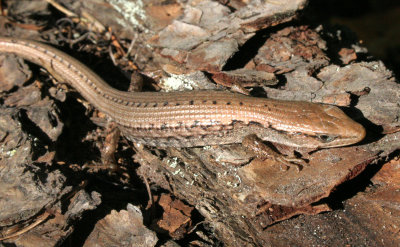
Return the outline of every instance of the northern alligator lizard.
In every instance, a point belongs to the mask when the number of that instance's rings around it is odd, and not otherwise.
[[[322,148],[343,146],[357,143],[365,137],[365,129],[346,115],[336,106],[305,102],[285,101],[253,97],[226,91],[212,91],[162,92],[126,92],[117,90],[111,87],[83,64],[70,56],[50,46],[35,41],[12,38],[0,37],[0,53],[11,53],[44,67],[59,80],[69,83],[88,101],[118,124],[124,136],[133,141],[153,146],[166,147],[164,146],[187,147],[236,143],[241,143],[244,137],[254,133],[263,140],[274,142],[295,147]]]

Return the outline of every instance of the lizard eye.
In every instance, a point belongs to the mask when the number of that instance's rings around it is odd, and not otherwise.
[[[316,136],[322,141],[320,142],[326,143],[331,142],[336,139],[336,136],[331,136],[323,134]]]

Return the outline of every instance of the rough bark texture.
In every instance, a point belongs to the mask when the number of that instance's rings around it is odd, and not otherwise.
[[[290,23],[305,6],[307,1],[178,1],[158,2],[100,0],[76,1],[59,0],[62,5],[82,17],[80,25],[61,23],[42,34],[51,42],[63,40],[59,44],[70,43],[69,51],[74,51],[111,84],[119,88],[128,88],[123,75],[116,70],[109,71],[110,62],[98,62],[98,56],[107,57],[110,50],[121,68],[130,71],[136,68],[145,75],[147,90],[188,90],[229,88],[246,92],[251,86],[256,88],[250,93],[278,99],[310,101],[339,105],[350,116],[367,128],[367,138],[361,143],[348,147],[320,150],[295,149],[274,145],[283,155],[296,153],[310,162],[300,172],[295,169],[282,170],[280,164],[270,160],[260,161],[239,144],[182,149],[168,148],[163,150],[135,145],[122,139],[117,154],[117,162],[125,166],[125,187],[116,187],[117,192],[107,188],[111,178],[83,178],[82,165],[98,163],[103,135],[91,122],[87,116],[100,125],[104,125],[104,117],[83,101],[84,107],[72,97],[64,85],[52,86],[36,67],[32,72],[26,63],[12,56],[0,56],[0,88],[1,92],[0,131],[1,150],[0,157],[0,226],[6,242],[24,246],[33,246],[39,241],[51,245],[61,244],[68,236],[74,237],[87,220],[86,239],[76,241],[87,246],[131,245],[140,242],[140,246],[178,246],[174,241],[158,241],[154,231],[162,238],[182,239],[194,232],[197,237],[189,243],[201,246],[275,246],[346,245],[399,246],[398,228],[400,224],[398,176],[399,163],[394,159],[378,171],[377,163],[394,156],[400,148],[400,105],[400,87],[390,71],[380,61],[362,61],[357,58],[366,51],[355,42],[348,48],[342,44],[340,34],[320,26],[313,27]],[[12,19],[0,19],[2,35],[39,38],[34,28],[39,24],[31,15],[47,18],[55,14],[46,1],[9,1],[7,8]],[[139,177],[152,188],[154,203],[145,208],[146,195],[144,186],[135,184]],[[82,215],[96,209],[98,214],[89,220]],[[83,39],[75,38],[88,30],[96,30]],[[114,33],[97,34],[109,26]],[[142,206],[142,213],[128,202]],[[16,25],[18,19],[25,20],[24,25]],[[92,40],[111,40],[106,44]],[[12,23],[14,28],[6,28],[5,23]],[[373,186],[367,187],[371,174]],[[155,205],[161,206],[158,212],[153,211]],[[124,58],[123,50],[131,50]],[[171,194],[160,194],[160,189]],[[86,53],[95,54],[85,58]],[[140,165],[129,165],[134,161]]]

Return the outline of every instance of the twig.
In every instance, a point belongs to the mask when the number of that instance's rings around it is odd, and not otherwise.
[[[52,215],[50,212],[46,211],[45,212],[35,220],[37,221],[24,228],[19,231],[18,231],[13,234],[0,238],[0,242],[1,241],[12,238],[16,237],[23,234],[28,231],[32,229],[44,221],[51,215]]]

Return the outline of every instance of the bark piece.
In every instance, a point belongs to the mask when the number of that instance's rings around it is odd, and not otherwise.
[[[17,86],[22,86],[32,76],[30,71],[29,71],[27,66],[18,59],[9,59],[10,55],[0,55],[0,64],[2,65],[0,68],[0,91],[8,91]],[[15,57],[16,56],[10,56]]]
[[[374,184],[382,186],[385,186],[389,188],[389,190],[395,191],[399,189],[400,189],[400,160],[395,158],[391,161],[385,164],[379,171],[371,180]],[[393,197],[391,198],[396,200],[400,197]]]
[[[143,225],[143,217],[140,209],[128,203],[127,210],[122,210],[118,212],[112,209],[111,213],[97,223],[94,229],[83,246],[112,246],[116,245],[131,246],[155,246],[158,240],[154,232],[148,230],[146,226]]]
[[[18,111],[14,109],[5,109],[3,108],[0,115],[1,119],[0,121],[2,132],[5,132],[5,137],[2,141],[3,149],[1,154],[2,158],[0,161],[2,168],[0,178],[2,184],[1,197],[2,208],[0,220],[2,226],[31,217],[50,204],[57,200],[57,195],[62,192],[67,192],[71,188],[64,188],[64,178],[58,171],[50,172],[42,180],[35,175],[35,170],[42,170],[38,164],[33,164],[31,157],[33,151],[34,141],[21,131],[21,124],[16,118]],[[31,168],[26,170],[25,165]],[[36,186],[40,188],[39,192]]]
[[[156,44],[162,47],[167,47],[172,50],[190,50],[199,45],[205,41],[209,35],[207,31],[200,27],[178,21],[175,21],[159,33],[157,40],[151,40],[158,43]]]
[[[289,0],[278,4],[262,3],[256,1],[252,1],[235,12],[217,2],[209,1],[203,1],[194,4],[187,8],[180,20],[176,20],[159,33],[150,39],[150,43],[157,47],[162,47],[161,54],[165,55],[168,54],[170,58],[179,63],[183,63],[189,69],[194,70],[205,70],[211,72],[216,72],[220,71],[229,58],[238,51],[238,47],[254,35],[254,32],[264,28],[288,21],[295,16],[295,10],[301,9],[305,3],[304,1],[293,1]]]
[[[377,172],[372,179],[375,185],[367,184],[360,184],[363,180],[358,180],[347,187],[339,189],[336,194],[341,199],[347,199],[344,203],[337,206],[338,207],[335,211],[310,217],[311,216],[299,216],[289,221],[285,221],[271,226],[263,232],[270,236],[270,243],[272,246],[291,245],[312,246],[342,246],[346,245],[353,246],[398,246],[400,242],[398,231],[398,227],[400,224],[399,202],[398,169],[399,165],[396,159],[383,166],[381,170]]]
[[[15,244],[19,246],[36,246],[40,243],[47,246],[53,246],[64,240],[68,235],[72,233],[74,228],[71,227],[71,223],[82,217],[83,212],[96,208],[101,202],[99,194],[95,192],[89,195],[81,189],[72,199],[72,201],[68,208],[68,211],[63,214],[61,213],[61,208],[54,209],[49,209],[31,219],[31,225],[38,224],[28,231],[22,233],[13,238],[6,240],[6,242]],[[25,223],[25,228],[29,228],[31,226]],[[16,225],[20,224],[19,221]]]
[[[45,1],[31,1],[24,3],[20,1],[11,1],[7,9],[9,10],[11,16],[15,16],[16,15],[21,17],[22,18],[28,19],[29,18],[25,18],[32,15],[32,13],[34,13],[38,16],[47,17],[52,13],[48,10],[48,3]]]
[[[356,53],[354,49],[342,48],[339,52],[340,59],[341,59],[344,64],[349,64],[351,62],[356,60],[357,58],[357,57]]]
[[[183,202],[178,200],[174,200],[166,194],[162,194],[160,198],[158,203],[164,210],[162,218],[156,224],[162,229],[168,232],[170,236],[175,239],[179,239],[183,237],[191,226],[192,225],[191,214],[193,207],[187,206]]]
[[[269,86],[277,85],[278,81],[274,74],[262,71],[258,71],[246,69],[238,69],[231,71],[221,72],[213,74],[213,79],[217,84],[223,85],[227,87],[231,87],[235,84],[239,84],[241,86],[246,87]]]
[[[41,100],[41,93],[39,89],[34,85],[30,85],[30,86],[20,88],[19,90],[8,97],[4,100],[5,105],[13,107],[14,106],[20,107],[33,105],[37,103]]]
[[[324,51],[326,48],[326,42],[321,38],[317,32],[312,31],[306,26],[302,26],[298,27],[287,27],[271,35],[271,36],[260,49],[254,60],[257,70],[262,70],[279,74],[289,72],[295,70],[300,67],[303,67],[308,70],[313,70],[329,64],[329,60]]]
[[[352,64],[341,68],[334,65],[329,66],[323,69],[318,75],[321,80],[325,81],[325,89],[333,91],[342,91],[346,88],[347,91],[354,92],[360,92],[367,88],[368,88],[368,94],[361,95],[358,100],[357,107],[362,113],[365,118],[377,125],[381,125],[385,131],[390,132],[395,129],[398,129],[399,125],[397,119],[399,112],[398,100],[400,97],[400,85],[394,82],[393,74],[387,70],[385,66],[380,62],[363,62],[361,63]]]
[[[55,164],[55,158],[54,146],[61,134],[64,126],[60,119],[58,110],[53,101],[46,97],[42,99],[36,83],[20,88],[8,94],[0,113],[0,140],[2,148],[0,155],[0,199],[1,209],[0,224],[4,241],[22,246],[35,246],[39,242],[49,245],[55,245],[67,237],[73,230],[72,222],[81,217],[84,212],[93,209],[101,202],[96,192],[89,196],[74,196],[72,202],[64,199],[74,194],[82,195],[83,191],[79,191],[79,186],[75,192],[71,186],[67,185],[66,178],[59,169],[55,169],[48,166]],[[64,206],[68,206],[68,210],[65,210]]]
[[[18,120],[18,110],[14,109],[6,109],[2,108],[0,112],[0,128],[3,136],[2,141],[2,149],[0,163],[1,170],[0,171],[0,205],[2,209],[0,216],[0,224],[2,228],[2,236],[6,237],[25,228],[24,222],[28,222],[28,226],[48,208],[51,208],[60,199],[60,195],[63,195],[71,191],[71,187],[67,187],[65,183],[65,177],[57,170],[51,171],[32,161],[33,148],[36,141],[28,137],[21,129],[22,124]],[[54,244],[70,232],[61,230],[57,234],[51,237],[38,234],[37,227],[29,231],[31,237],[34,235],[36,240],[42,238],[43,241]],[[17,235],[17,239],[13,238],[5,241],[11,243],[17,241],[22,241],[21,244],[26,241],[27,234]],[[17,230],[7,231],[8,227],[18,228]],[[31,242],[33,238],[28,238]]]

